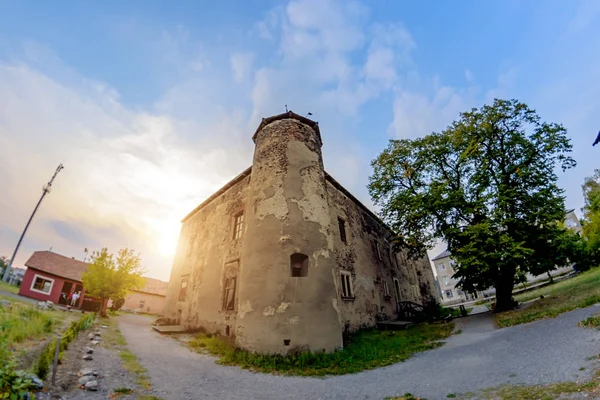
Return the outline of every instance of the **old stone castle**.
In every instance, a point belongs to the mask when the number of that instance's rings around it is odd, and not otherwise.
[[[342,346],[343,330],[375,325],[375,314],[382,311],[393,317],[397,314],[397,302],[402,301],[426,302],[436,297],[434,279],[427,255],[417,261],[407,258],[404,250],[396,253],[391,246],[392,233],[373,213],[324,171],[321,148],[322,142],[318,123],[290,112],[263,119],[253,137],[255,145],[253,164],[187,215],[184,219],[167,295],[164,317],[190,328],[201,328],[234,338],[236,346],[255,352],[284,354],[296,350],[332,351]]]

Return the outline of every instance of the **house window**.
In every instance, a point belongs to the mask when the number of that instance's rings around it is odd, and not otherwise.
[[[36,274],[34,277],[30,290],[41,293],[46,294],[50,294],[53,286],[54,280],[49,278],[44,277]]]
[[[347,243],[347,240],[345,226],[345,222],[342,218],[338,217],[338,223],[341,241],[344,243]]]
[[[452,260],[450,260],[449,263],[450,267],[454,268],[455,264],[456,263]]]
[[[237,239],[241,238],[243,230],[244,213],[239,213],[241,214],[236,215],[234,219],[233,239]]]
[[[291,277],[304,277],[308,276],[308,256],[304,254],[299,253],[295,253],[290,256],[290,261]]]
[[[342,294],[342,298],[345,299],[352,299],[354,298],[354,294],[352,284],[352,280],[351,273],[348,271],[340,271],[341,280]]]
[[[183,276],[182,277],[182,278],[179,296],[179,301],[184,301],[186,300],[188,284],[189,276],[187,275]]]
[[[453,296],[452,290],[445,290],[445,296],[448,298],[452,298]]]
[[[438,270],[443,271],[446,269],[445,265],[442,263],[441,262],[438,266]]]
[[[140,300],[139,307],[141,309],[143,309],[145,305],[145,300]]]
[[[390,296],[389,287],[387,281],[384,280],[383,283],[383,287],[384,297],[389,298],[387,297],[392,297]]]
[[[223,298],[223,310],[235,310],[235,298],[236,280],[236,276],[225,279]]]

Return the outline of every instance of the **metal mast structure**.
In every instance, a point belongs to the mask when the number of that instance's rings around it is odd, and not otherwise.
[[[10,272],[12,269],[12,265],[22,241],[26,233],[28,228],[34,217],[42,201],[46,195],[50,192],[52,184],[57,174],[64,168],[61,162],[57,168],[49,182],[43,187],[43,192],[37,204],[26,225],[21,235],[14,251],[7,267],[4,272],[2,280],[6,282],[10,276]]]

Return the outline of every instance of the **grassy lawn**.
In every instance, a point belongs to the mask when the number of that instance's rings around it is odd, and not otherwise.
[[[538,298],[543,295],[545,298],[537,301],[528,307],[497,314],[496,321],[500,327],[510,326],[529,322],[544,318],[553,318],[560,314],[574,309],[588,306],[600,302],[600,268],[596,268],[580,274],[573,278],[563,281],[520,295],[516,296],[516,299],[521,302]]]
[[[7,307],[0,306],[0,321],[1,335],[5,339],[7,344],[11,346],[24,342],[28,340],[37,339],[51,334],[57,325],[62,325],[63,316],[58,311],[41,311],[28,304],[17,301],[11,301],[11,305]]]
[[[420,324],[401,331],[386,331],[368,330],[357,332],[343,350],[328,354],[320,353],[301,353],[289,356],[271,355],[261,355],[234,348],[224,337],[199,334],[188,344],[191,348],[199,352],[205,352],[220,357],[219,363],[226,365],[236,365],[246,369],[270,373],[281,373],[287,375],[315,376],[348,374],[393,364],[407,359],[414,353],[439,347],[443,344],[442,340],[451,335],[454,329],[454,324]]]
[[[13,285],[9,285],[8,283],[0,281],[0,291],[4,291],[9,292],[14,294],[18,294],[19,288],[19,287]]]

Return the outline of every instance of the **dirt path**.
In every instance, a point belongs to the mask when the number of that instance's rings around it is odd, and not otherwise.
[[[118,318],[119,328],[126,339],[130,350],[138,356],[142,365],[146,367],[156,396],[167,400],[226,399],[236,400],[259,399],[380,399],[408,392],[431,399],[444,399],[449,393],[464,393],[505,384],[540,384],[588,379],[596,365],[588,357],[599,354],[600,346],[599,331],[577,327],[579,321],[600,310],[599,305],[576,310],[555,318],[503,329],[494,329],[490,314],[461,319],[459,323],[462,333],[450,338],[443,347],[416,355],[405,362],[374,370],[351,375],[321,379],[313,378],[283,377],[249,372],[238,368],[218,365],[212,357],[192,352],[175,339],[158,334],[149,327],[153,319],[144,316],[126,315]]]

